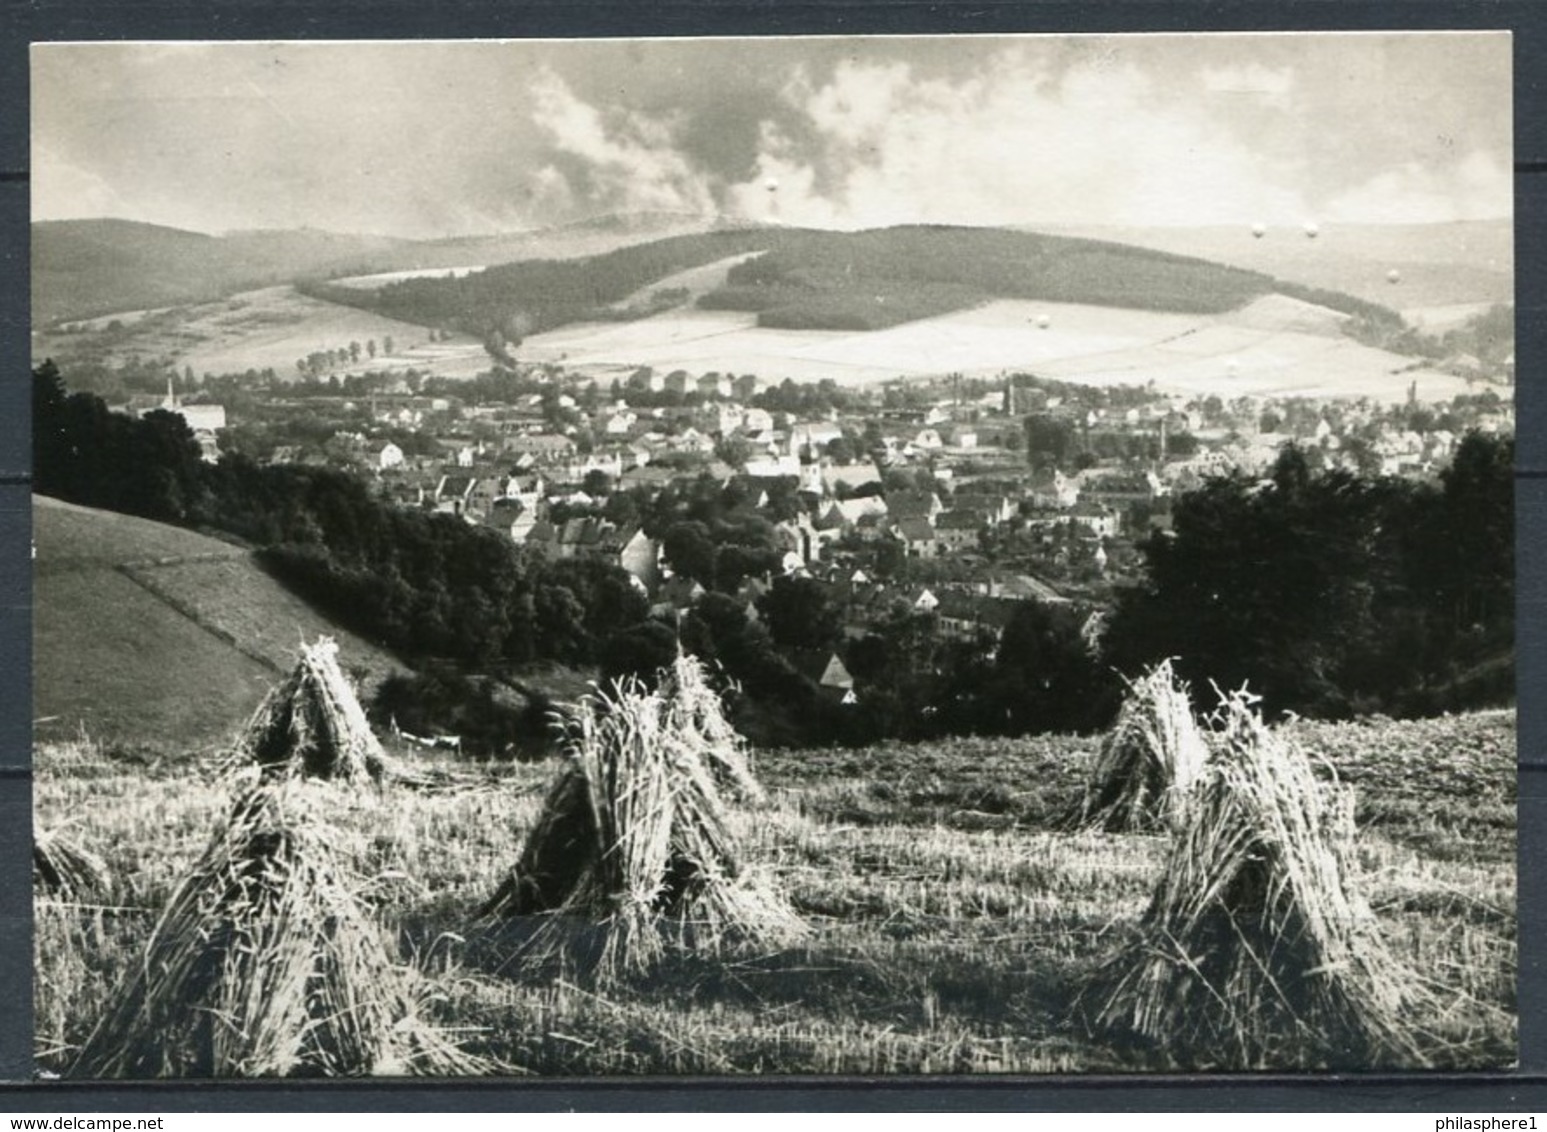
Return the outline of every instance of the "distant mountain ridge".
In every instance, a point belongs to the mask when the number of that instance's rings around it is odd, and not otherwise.
[[[409,243],[381,237],[340,235],[323,232],[247,232],[216,236],[134,221],[111,220],[43,221],[32,224],[32,290],[34,326],[65,320],[221,298],[241,290],[290,281],[297,277],[331,275],[353,263],[373,263],[400,254]]]
[[[214,235],[137,221],[110,219],[39,221],[32,224],[32,323],[41,327],[62,321],[225,298],[241,291],[283,283],[420,268],[451,267],[529,259],[596,255],[642,239],[712,229],[717,218],[675,213],[605,214],[555,229],[426,240],[303,229],[257,229]]]
[[[581,258],[670,237],[736,230],[787,231],[740,218],[660,210],[603,214],[545,229],[430,239],[413,239],[302,228],[240,230],[217,235],[122,219],[38,221],[31,226],[33,325],[223,298],[237,292],[275,284],[404,270],[502,264],[524,260]],[[1177,229],[1094,226],[1039,228],[1041,233],[1169,252],[1358,297],[1399,309],[1443,303],[1511,301],[1513,278],[1512,222],[1504,220],[1432,225],[1356,225],[1327,227],[1314,242],[1295,231],[1273,230],[1254,240],[1249,230],[1231,226]],[[1386,282],[1392,268],[1403,276],[1400,287]]]
[[[1433,306],[1513,302],[1514,294],[1514,224],[1509,218],[1435,223],[1322,224],[1315,238],[1309,238],[1299,226],[1266,226],[1259,237],[1247,225],[1214,225],[1194,227],[1148,227],[1117,225],[1071,225],[1039,230],[1193,255],[1223,264],[1261,272],[1314,288],[1339,291],[1404,311]]]

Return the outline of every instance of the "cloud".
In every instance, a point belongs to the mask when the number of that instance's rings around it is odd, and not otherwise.
[[[1204,66],[1201,77],[1203,89],[1209,93],[1243,96],[1276,109],[1288,109],[1291,104],[1291,93],[1295,85],[1294,71],[1288,67],[1272,68],[1259,63],[1241,65]]]
[[[1473,220],[1512,216],[1513,186],[1510,171],[1502,167],[1494,157],[1480,150],[1473,150],[1457,166],[1431,167],[1412,161],[1384,171],[1332,200],[1324,212],[1330,219],[1346,223],[1420,223],[1438,220]]]
[[[576,96],[560,77],[550,70],[539,73],[531,83],[532,119],[558,152],[582,162],[588,200],[594,211],[635,211],[654,210],[708,212],[714,208],[713,193],[704,174],[694,168],[675,144],[671,122],[641,113],[622,111],[610,117]],[[551,163],[540,170],[529,187],[549,201],[574,200],[574,186],[557,166]]]
[[[134,211],[103,177],[88,169],[59,157],[39,145],[32,154],[31,201],[32,220],[40,220],[109,217],[134,217]]]
[[[299,224],[430,237],[559,223],[610,211],[667,210],[846,228],[912,222],[1025,225],[1299,223],[1307,216],[1446,219],[1509,214],[1508,41],[1497,36],[1141,36],[1103,37],[883,37],[353,44],[53,45],[33,50],[34,189],[40,216],[107,212],[210,230]]]
[[[957,222],[983,224],[1113,223],[1171,225],[1299,219],[1305,204],[1287,182],[1291,168],[1253,150],[1199,104],[1175,100],[1142,69],[1107,57],[1050,76],[1023,53],[1009,50],[980,73],[956,78],[920,78],[906,65],[845,62],[822,84],[798,75],[785,94],[812,129],[801,144],[778,130],[766,130],[757,178],[730,188],[726,198],[750,212],[767,177],[777,177],[780,217],[789,222],[869,227],[902,222]]]

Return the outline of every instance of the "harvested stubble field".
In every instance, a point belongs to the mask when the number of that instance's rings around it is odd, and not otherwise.
[[[1013,1072],[1137,1071],[1173,1068],[1164,1055],[1117,1048],[1087,1035],[1077,999],[1087,975],[1131,939],[1166,855],[1165,837],[1070,831],[1063,823],[1078,801],[1100,740],[1054,736],[1020,740],[974,740],[852,751],[757,752],[756,770],[773,795],[772,809],[734,818],[751,857],[769,869],[814,932],[798,949],[733,962],[679,958],[650,978],[597,991],[577,975],[529,977],[505,970],[501,948],[469,921],[518,856],[553,772],[550,764],[459,770],[450,790],[363,792],[318,787],[337,844],[363,878],[363,893],[404,956],[432,980],[437,1018],[475,1052],[531,1074]],[[1513,713],[1495,712],[1412,723],[1292,724],[1303,745],[1358,791],[1360,881],[1397,959],[1413,968],[1438,996],[1434,1064],[1455,1067],[1509,1064],[1515,1058],[1515,782]],[[67,902],[40,895],[37,910],[37,1037],[40,1068],[64,1070],[182,874],[201,852],[231,793],[177,751],[151,767],[119,763],[110,750],[86,742],[44,745],[37,756],[36,815],[39,828],[59,827],[109,865],[111,890]]]

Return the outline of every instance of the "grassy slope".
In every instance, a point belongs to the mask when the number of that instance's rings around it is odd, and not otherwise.
[[[537,814],[551,766],[514,766],[442,793],[395,793],[379,800],[328,794],[332,837],[356,862],[385,925],[445,993],[438,1017],[469,1030],[471,1044],[528,1071],[548,1074],[782,1072],[1072,1072],[1168,1068],[1165,1056],[1113,1049],[1084,1033],[1075,1000],[1086,972],[1128,938],[1164,862],[1163,838],[1052,831],[1047,824],[1077,793],[1094,743],[1081,738],[935,744],[854,752],[761,753],[758,770],[776,790],[773,810],[735,820],[759,868],[772,869],[814,930],[810,943],[789,952],[727,964],[682,960],[647,982],[597,996],[569,977],[511,977],[494,942],[478,934],[468,917],[510,866]],[[1514,1057],[1514,742],[1511,716],[1492,713],[1411,724],[1300,726],[1306,745],[1335,761],[1361,790],[1361,887],[1381,917],[1393,951],[1440,995],[1440,1062],[1455,1066],[1500,1064]],[[106,857],[115,888],[99,898],[117,913],[39,902],[38,1043],[46,1065],[56,1067],[100,1010],[116,977],[133,961],[160,904],[201,849],[230,792],[177,766],[131,767],[88,745],[56,744],[40,752],[37,821],[46,828],[68,819],[78,840]],[[1005,820],[995,829],[980,816],[997,810]]]
[[[240,724],[291,661],[298,641],[329,633],[339,641],[346,668],[363,668],[369,684],[397,666],[390,655],[329,623],[260,570],[248,552],[215,539],[149,521],[35,497],[34,514],[35,565],[34,624],[35,717],[53,719],[39,730],[40,738],[72,734],[83,726],[90,735],[128,742],[217,742]]]
[[[35,223],[32,227],[33,264],[32,287],[34,325],[43,325],[61,318],[75,318],[217,298],[234,292],[357,263],[372,263],[405,246],[405,241],[317,232],[247,232],[218,237],[161,226],[120,220],[73,220]]]

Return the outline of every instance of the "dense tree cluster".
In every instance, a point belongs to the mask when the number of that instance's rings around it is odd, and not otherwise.
[[[928,226],[913,226],[838,235],[797,236],[729,270],[726,287],[705,297],[701,305],[759,310],[763,326],[870,329],[941,313],[995,296],[1173,311],[1206,312],[1229,310],[1274,288],[1269,276],[1166,253],[1097,241],[1000,230]]]
[[[543,659],[583,665],[597,661],[603,638],[646,617],[646,604],[618,566],[598,561],[551,562],[526,554],[492,529],[473,527],[458,518],[403,509],[381,502],[354,476],[326,469],[285,465],[261,466],[238,455],[209,466],[180,416],[157,412],[138,419],[110,411],[92,394],[67,394],[56,369],[49,363],[34,372],[35,482],[36,490],[76,502],[165,521],[218,529],[253,543],[268,569],[341,623],[412,658],[446,658],[479,669]]]
[[[1332,717],[1375,711],[1409,716],[1509,699],[1513,693],[1513,439],[1467,434],[1439,484],[1363,476],[1341,469],[1314,471],[1300,448],[1285,448],[1266,485],[1240,475],[1212,478],[1173,505],[1174,534],[1154,534],[1144,546],[1147,581],[1121,597],[1107,637],[1108,658],[1125,670],[1171,655],[1192,681],[1235,688],[1247,682],[1275,709]]]
[[[68,395],[53,364],[47,362],[34,374],[33,397],[35,488],[42,493],[144,517],[182,522],[202,499],[200,448],[180,416],[158,410],[138,419],[110,410],[99,397],[89,394]]]
[[[701,298],[702,307],[758,311],[763,326],[876,328],[965,307],[995,296],[1191,312],[1226,311],[1276,288],[1270,276],[1156,251],[1090,240],[991,229],[911,226],[851,233],[762,228],[675,236],[582,259],[523,261],[454,277],[405,279],[374,291],[308,283],[307,293],[334,303],[365,307],[384,315],[427,326],[452,327],[485,340],[496,332],[512,343],[528,334],[586,318],[639,317],[676,298],[667,293],[626,311],[617,305],[656,282],[685,269],[742,254],[752,257],[730,270],[726,285]]]

